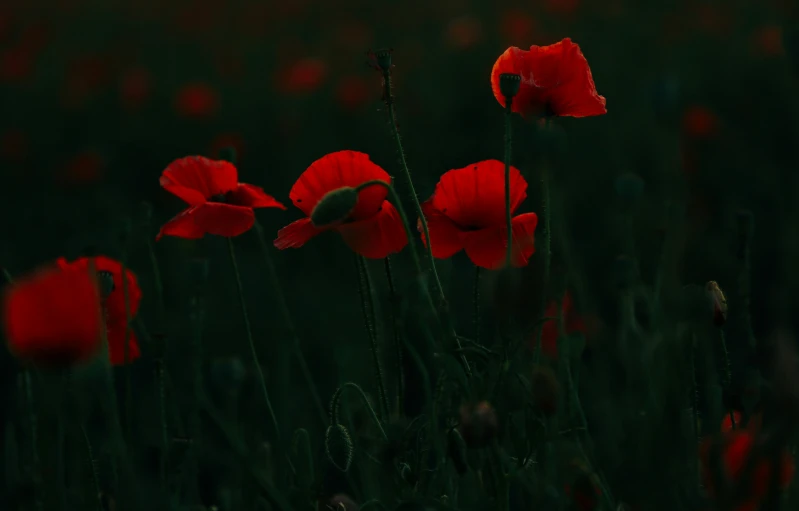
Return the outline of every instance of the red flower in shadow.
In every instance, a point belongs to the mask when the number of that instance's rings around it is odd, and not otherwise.
[[[65,258],[59,258],[55,263],[63,270],[84,272],[89,270],[89,264],[92,260],[97,274],[102,306],[105,317],[110,361],[112,365],[123,365],[125,361],[125,348],[127,335],[128,354],[127,361],[132,362],[140,357],[140,350],[137,338],[129,324],[128,319],[133,319],[138,312],[142,294],[136,275],[126,267],[124,274],[127,282],[123,281],[122,265],[119,261],[103,256],[91,257],[82,257],[72,262],[67,262]]]
[[[73,272],[49,267],[19,280],[5,290],[3,309],[4,330],[9,350],[16,356],[39,365],[63,367],[86,360],[95,354],[101,345],[101,335],[100,298],[95,280],[88,271]]]
[[[237,169],[231,162],[213,160],[200,156],[189,156],[174,161],[164,170],[159,182],[163,188],[188,203],[190,207],[162,226],[156,238],[158,240],[165,235],[191,239],[201,238],[206,234],[233,237],[244,233],[252,227],[255,219],[253,208],[275,208],[286,209],[284,205],[265,193],[262,188],[249,184],[239,183]]]
[[[327,230],[337,231],[353,251],[367,258],[379,259],[402,250],[408,242],[402,221],[394,205],[386,200],[388,192],[384,186],[371,186],[359,191],[357,204],[344,221],[334,225],[316,226],[311,222],[310,216],[314,208],[327,193],[346,187],[355,187],[368,181],[379,180],[391,184],[391,178],[385,171],[370,160],[368,154],[346,150],[331,153],[314,162],[298,179],[290,191],[290,197],[295,206],[309,217],[294,222],[280,230],[274,244],[278,249],[297,248],[302,246],[315,236]]]
[[[563,318],[565,334],[569,334],[579,332],[586,333],[586,328],[582,319],[573,309],[573,303],[571,294],[567,291],[562,298],[561,313]],[[557,319],[547,321],[542,325],[541,340],[541,349],[543,354],[552,359],[557,359],[558,353],[558,343],[559,331]],[[545,313],[545,317],[558,318],[558,304],[555,300],[548,304]]]
[[[497,160],[487,160],[459,169],[451,170],[442,175],[431,198],[421,206],[428,224],[433,256],[445,260],[463,249],[475,265],[489,269],[500,269],[505,263],[508,236],[507,232],[504,187],[504,163]],[[534,233],[537,223],[537,214],[525,212],[512,219],[513,240],[512,263],[516,268],[526,266],[535,250]],[[526,197],[527,184],[518,169],[510,167],[511,214],[515,211]]]
[[[597,93],[589,65],[579,46],[567,38],[550,46],[531,46],[530,50],[523,50],[517,47],[510,47],[498,58],[493,67],[491,75],[491,82],[494,95],[501,105],[505,106],[505,96],[500,92],[500,74],[517,74],[521,76],[521,85],[518,94],[513,98],[512,111],[525,116],[560,116],[583,117],[607,114],[605,98]]]
[[[205,118],[213,116],[217,111],[219,107],[219,100],[215,89],[209,85],[204,83],[192,83],[184,86],[179,90],[175,100],[175,110],[182,116],[189,118]]]

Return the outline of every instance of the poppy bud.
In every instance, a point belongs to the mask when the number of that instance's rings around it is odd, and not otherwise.
[[[717,327],[722,327],[725,323],[727,319],[728,307],[726,297],[716,281],[709,281],[706,285],[706,291],[713,313],[713,324]]]
[[[358,202],[358,191],[352,187],[342,187],[326,193],[320,201],[316,204],[311,212],[310,218],[313,224],[318,227],[328,226],[342,222],[347,218],[356,206]]]
[[[551,368],[543,366],[537,366],[533,371],[531,382],[532,391],[534,403],[539,410],[547,416],[551,416],[556,413],[560,392],[560,385],[554,372]]]
[[[521,76],[518,74],[504,73],[499,76],[500,93],[507,98],[515,97],[519,93],[521,82]]]
[[[482,401],[474,405],[470,404],[462,406],[460,410],[460,423],[458,427],[459,431],[468,447],[473,448],[479,448],[487,446],[490,441],[494,439],[498,431],[498,422],[496,413],[491,404],[486,401]]]
[[[237,161],[237,153],[235,147],[229,146],[228,147],[224,147],[220,149],[218,155],[218,159],[221,160],[226,161],[235,165]]]
[[[343,472],[347,472],[350,467],[353,457],[353,451],[354,449],[352,441],[347,429],[343,425],[335,424],[328,427],[325,439],[325,448],[327,456],[331,463],[337,468]]]
[[[632,204],[642,195],[644,188],[644,182],[641,177],[634,173],[626,173],[617,177],[615,181],[615,190],[618,197],[626,204]]]
[[[468,470],[468,465],[466,451],[466,444],[460,432],[456,429],[453,429],[449,431],[447,439],[447,454],[452,461],[457,473],[461,475],[465,474]]]
[[[370,59],[370,65],[381,71],[386,72],[390,71],[392,64],[392,59],[391,55],[393,51],[392,49],[379,49],[377,50],[371,51],[367,54]]]

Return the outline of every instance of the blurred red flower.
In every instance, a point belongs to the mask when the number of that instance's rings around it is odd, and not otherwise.
[[[102,178],[105,167],[105,161],[101,154],[93,150],[87,150],[77,154],[66,162],[58,178],[61,181],[73,184],[85,184],[95,182]]]
[[[297,94],[307,94],[316,91],[323,83],[327,76],[328,69],[326,63],[320,59],[312,58],[305,58],[293,63],[287,68],[278,72],[276,86],[277,90],[284,94],[290,95]]]
[[[339,78],[335,91],[335,96],[339,104],[347,110],[356,110],[369,103],[371,99],[370,92],[372,89],[369,82],[361,75],[347,75]]]
[[[149,99],[152,92],[152,75],[148,69],[144,68],[131,68],[124,71],[120,77],[119,88],[119,93],[120,101],[123,107],[128,110],[136,110],[142,108]]]
[[[462,16],[451,20],[447,27],[445,34],[445,42],[449,47],[460,50],[467,50],[479,44],[483,36],[483,31],[482,24],[479,18],[470,16]]]
[[[23,47],[14,47],[3,50],[0,54],[0,82],[5,83],[23,83],[33,75],[35,64],[35,53]]]
[[[562,298],[561,312],[564,323],[564,329],[566,334],[570,334],[578,332],[585,333],[587,330],[582,318],[574,311],[571,293],[567,291]],[[557,319],[547,321],[542,325],[541,340],[541,350],[544,355],[552,359],[557,359],[558,353],[558,343],[559,331]],[[545,317],[558,318],[558,303],[552,300],[548,305],[545,312]]]
[[[230,162],[213,160],[200,156],[191,156],[175,160],[164,170],[159,182],[163,188],[188,203],[190,207],[162,226],[156,238],[158,241],[163,235],[192,239],[202,238],[206,234],[233,237],[244,233],[252,227],[255,219],[253,208],[274,208],[287,209],[282,204],[266,193],[259,187],[238,182],[238,172],[235,166]]]
[[[755,53],[764,56],[772,57],[781,55],[785,52],[783,44],[783,33],[782,28],[778,25],[768,25],[759,28],[753,35],[752,40],[752,46]]]
[[[500,74],[519,74],[522,79],[520,90],[513,99],[512,110],[524,116],[560,116],[583,117],[607,114],[605,97],[598,95],[588,63],[578,45],[568,38],[549,46],[531,46],[530,50],[522,50],[516,47],[508,48],[495,62],[491,75],[492,91],[501,105],[505,106],[505,99],[500,90]]]
[[[245,141],[241,134],[233,132],[219,133],[211,142],[208,154],[213,158],[217,156],[223,148],[232,148],[236,151],[237,161],[240,163],[244,156],[245,148]]]
[[[503,37],[505,43],[513,45],[519,44],[523,41],[528,41],[534,38],[538,33],[538,23],[533,17],[524,10],[511,8],[503,11],[500,18],[500,33]]]
[[[728,413],[723,417],[721,425],[721,432],[727,432],[736,429],[742,429],[742,416],[739,411],[735,410],[733,413],[733,417]],[[735,424],[735,429],[733,426],[732,419],[734,418]]]
[[[88,271],[92,260],[97,274],[106,327],[110,361],[112,365],[123,365],[125,361],[125,345],[128,344],[128,362],[134,361],[140,357],[140,350],[137,338],[128,322],[128,318],[133,319],[138,311],[142,295],[136,275],[130,269],[125,268],[125,278],[127,282],[123,281],[122,263],[105,256],[90,257],[83,257],[68,263],[65,258],[59,258],[55,263],[63,270],[82,273]],[[125,295],[127,291],[127,301]]]
[[[217,111],[219,107],[219,100],[216,90],[206,83],[198,82],[184,85],[178,92],[175,101],[175,109],[181,116],[192,118],[206,118],[214,115]]]
[[[62,367],[86,360],[96,353],[101,345],[102,323],[100,313],[101,304],[96,281],[88,271],[65,271],[55,268],[47,268],[18,280],[5,290],[3,309],[4,328],[9,350],[18,357],[36,364]]]
[[[579,6],[579,0],[544,0],[544,6],[545,10],[552,14],[565,16],[572,15],[576,12]]]
[[[716,115],[706,107],[698,105],[694,105],[685,110],[682,121],[683,131],[688,137],[698,139],[707,139],[716,135],[719,128],[719,121]]]
[[[485,160],[463,168],[447,171],[440,179],[431,198],[421,206],[428,224],[433,256],[442,259],[449,258],[461,250],[465,250],[467,255],[475,265],[489,269],[500,269],[505,263],[508,235],[507,231],[504,186],[505,163],[496,160]],[[516,267],[526,266],[535,250],[534,243],[534,233],[537,223],[536,213],[524,213],[512,219],[513,241],[512,264]],[[517,168],[511,167],[510,180],[512,214],[526,198],[527,183]]]
[[[356,186],[377,179],[391,184],[391,177],[381,168],[371,161],[368,154],[346,150],[328,154],[319,159],[300,175],[290,192],[290,197],[295,206],[309,217],[294,222],[280,230],[274,244],[278,249],[299,248],[320,233],[330,230],[338,232],[353,251],[367,258],[378,259],[403,250],[408,241],[402,221],[394,205],[386,200],[388,192],[384,186],[371,186],[359,191],[357,204],[344,221],[333,225],[317,226],[312,223],[310,217],[313,210],[327,193],[343,188]]]

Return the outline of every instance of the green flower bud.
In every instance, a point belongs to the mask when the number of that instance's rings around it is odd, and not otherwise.
[[[342,187],[327,193],[322,198],[314,207],[311,213],[310,217],[313,224],[318,227],[322,227],[336,224],[342,222],[347,219],[357,204],[358,200],[358,191],[352,187]]]
[[[347,472],[352,462],[354,446],[347,429],[343,425],[335,424],[328,427],[325,439],[325,448],[327,456],[331,463],[337,468],[343,472]]]

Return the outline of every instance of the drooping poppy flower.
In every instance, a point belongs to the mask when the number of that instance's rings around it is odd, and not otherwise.
[[[47,268],[17,281],[5,291],[3,310],[4,327],[9,350],[18,357],[40,365],[64,367],[90,358],[101,346],[102,333],[101,304],[96,280],[89,271],[65,271],[59,268]]]
[[[555,360],[558,355],[558,346],[557,342],[559,335],[559,331],[557,319],[547,321],[542,325],[541,340],[541,350],[544,355]],[[586,330],[583,320],[573,309],[573,303],[571,294],[567,291],[563,297],[561,309],[566,334],[578,332],[585,332]],[[545,313],[545,317],[558,318],[558,304],[555,300],[548,304]]]
[[[428,224],[433,256],[445,260],[463,249],[475,265],[489,269],[500,269],[505,263],[508,235],[507,231],[504,186],[505,164],[497,160],[485,160],[460,169],[451,170],[442,175],[431,198],[421,206]],[[526,266],[535,250],[534,243],[534,233],[537,223],[537,214],[525,213],[512,218],[512,264],[516,267]],[[526,198],[527,183],[517,168],[510,167],[510,205],[512,214]]]
[[[512,111],[525,116],[559,116],[582,117],[601,115],[607,113],[605,98],[597,92],[589,65],[579,46],[572,42],[570,38],[566,38],[559,42],[548,46],[531,46],[530,50],[523,50],[517,47],[510,47],[498,58],[493,67],[491,75],[491,82],[494,95],[501,105],[505,106],[505,98],[500,89],[500,74],[516,74],[522,77],[519,93],[512,100]]]
[[[191,239],[201,238],[206,234],[233,237],[248,231],[254,224],[254,208],[275,208],[286,209],[284,205],[265,193],[262,188],[252,185],[238,182],[237,168],[230,162],[213,160],[200,156],[191,156],[175,160],[163,171],[160,181],[162,187],[188,203],[190,207],[162,226],[156,238],[158,240],[165,235]]]
[[[321,226],[314,225],[310,218],[314,209],[327,194],[348,187],[353,188],[368,181],[379,180],[391,184],[391,178],[387,172],[371,161],[366,153],[346,150],[331,153],[314,162],[298,179],[290,191],[290,197],[295,206],[309,217],[294,222],[280,230],[274,244],[278,249],[297,248],[302,246],[315,236],[327,230],[336,230],[352,250],[367,258],[379,259],[400,251],[408,242],[402,221],[394,205],[386,200],[388,192],[384,186],[371,186],[359,191],[356,205],[343,220],[334,224]]]
[[[129,269],[125,268],[126,283],[123,279],[122,265],[120,262],[105,256],[97,256],[91,258],[83,257],[69,263],[65,258],[60,258],[55,262],[62,270],[82,272],[88,271],[92,261],[97,274],[102,306],[106,327],[110,361],[112,365],[123,365],[126,360],[125,356],[126,336],[128,348],[127,361],[131,362],[141,357],[138,341],[128,320],[134,318],[138,312],[142,294],[136,275]],[[125,295],[127,291],[127,300]]]
[[[736,486],[745,482],[740,480],[751,455],[757,433],[748,428],[728,431],[721,437],[720,451],[722,466],[726,477]],[[748,497],[755,501],[759,501],[767,495],[770,483],[772,470],[778,467],[772,466],[771,460],[766,458],[754,460],[755,465],[749,484]],[[706,438],[700,447],[700,459],[704,484],[710,495],[715,495],[715,490],[712,460],[710,459],[713,442]],[[789,450],[784,449],[781,456],[778,479],[779,487],[784,490],[790,484],[795,470],[794,461]]]

